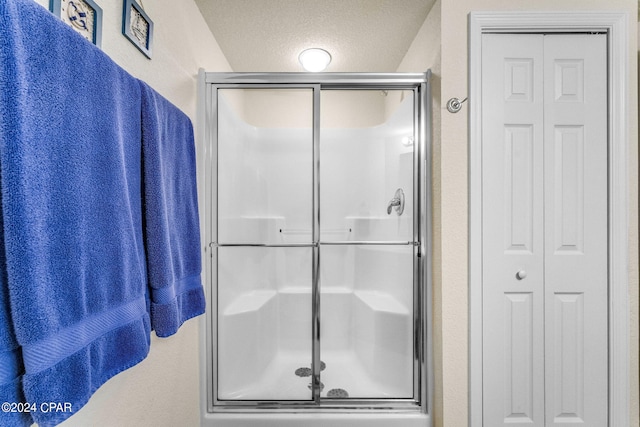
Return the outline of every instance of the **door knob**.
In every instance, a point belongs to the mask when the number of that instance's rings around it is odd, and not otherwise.
[[[522,279],[526,278],[527,274],[525,270],[521,270],[516,273],[516,278],[519,280],[524,280]]]

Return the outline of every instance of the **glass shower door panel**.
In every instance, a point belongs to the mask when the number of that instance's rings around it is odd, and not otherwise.
[[[376,90],[339,91],[325,90],[321,93],[320,170],[320,236],[322,241],[413,241],[414,127],[415,115],[412,91],[390,90],[386,91]]]
[[[312,396],[310,385],[312,350],[311,319],[311,247],[239,247],[218,247],[217,350],[217,370],[218,400],[310,400]]]
[[[312,234],[313,120],[312,104],[313,95],[311,89],[219,89],[218,94],[218,213],[218,243],[249,244],[271,244],[308,243],[312,241]]]
[[[322,398],[387,398],[402,399],[414,397],[414,340],[413,245],[322,245],[320,254],[321,262],[320,284],[321,298],[321,366]]]

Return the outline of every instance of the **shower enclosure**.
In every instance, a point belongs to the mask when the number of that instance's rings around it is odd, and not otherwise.
[[[285,413],[298,418],[317,412],[348,414],[357,425],[357,415],[384,414],[428,426],[432,390],[430,312],[430,103],[429,74],[243,73],[201,73],[202,109],[203,198],[203,234],[207,243],[204,261],[208,302],[203,353],[205,405],[204,423],[218,415],[228,420],[247,415],[239,425],[250,425],[249,417],[280,417],[277,425],[285,425]]]

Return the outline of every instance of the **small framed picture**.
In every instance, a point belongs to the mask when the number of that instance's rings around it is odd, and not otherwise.
[[[50,0],[49,5],[49,10],[70,26],[83,37],[97,46],[101,48],[102,28],[102,9],[92,0]]]
[[[123,13],[123,23],[122,34],[126,37],[146,56],[151,59],[152,53],[153,31],[153,22],[138,3],[134,0],[124,0]]]

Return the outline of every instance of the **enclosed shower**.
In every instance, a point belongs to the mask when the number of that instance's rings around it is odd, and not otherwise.
[[[432,393],[430,295],[430,74],[201,73],[202,109],[201,139],[204,231],[208,308],[203,344],[203,424],[213,420],[224,425],[267,425],[318,421],[318,414],[338,416],[339,425],[372,425],[370,416],[386,419],[385,425],[428,425]]]

